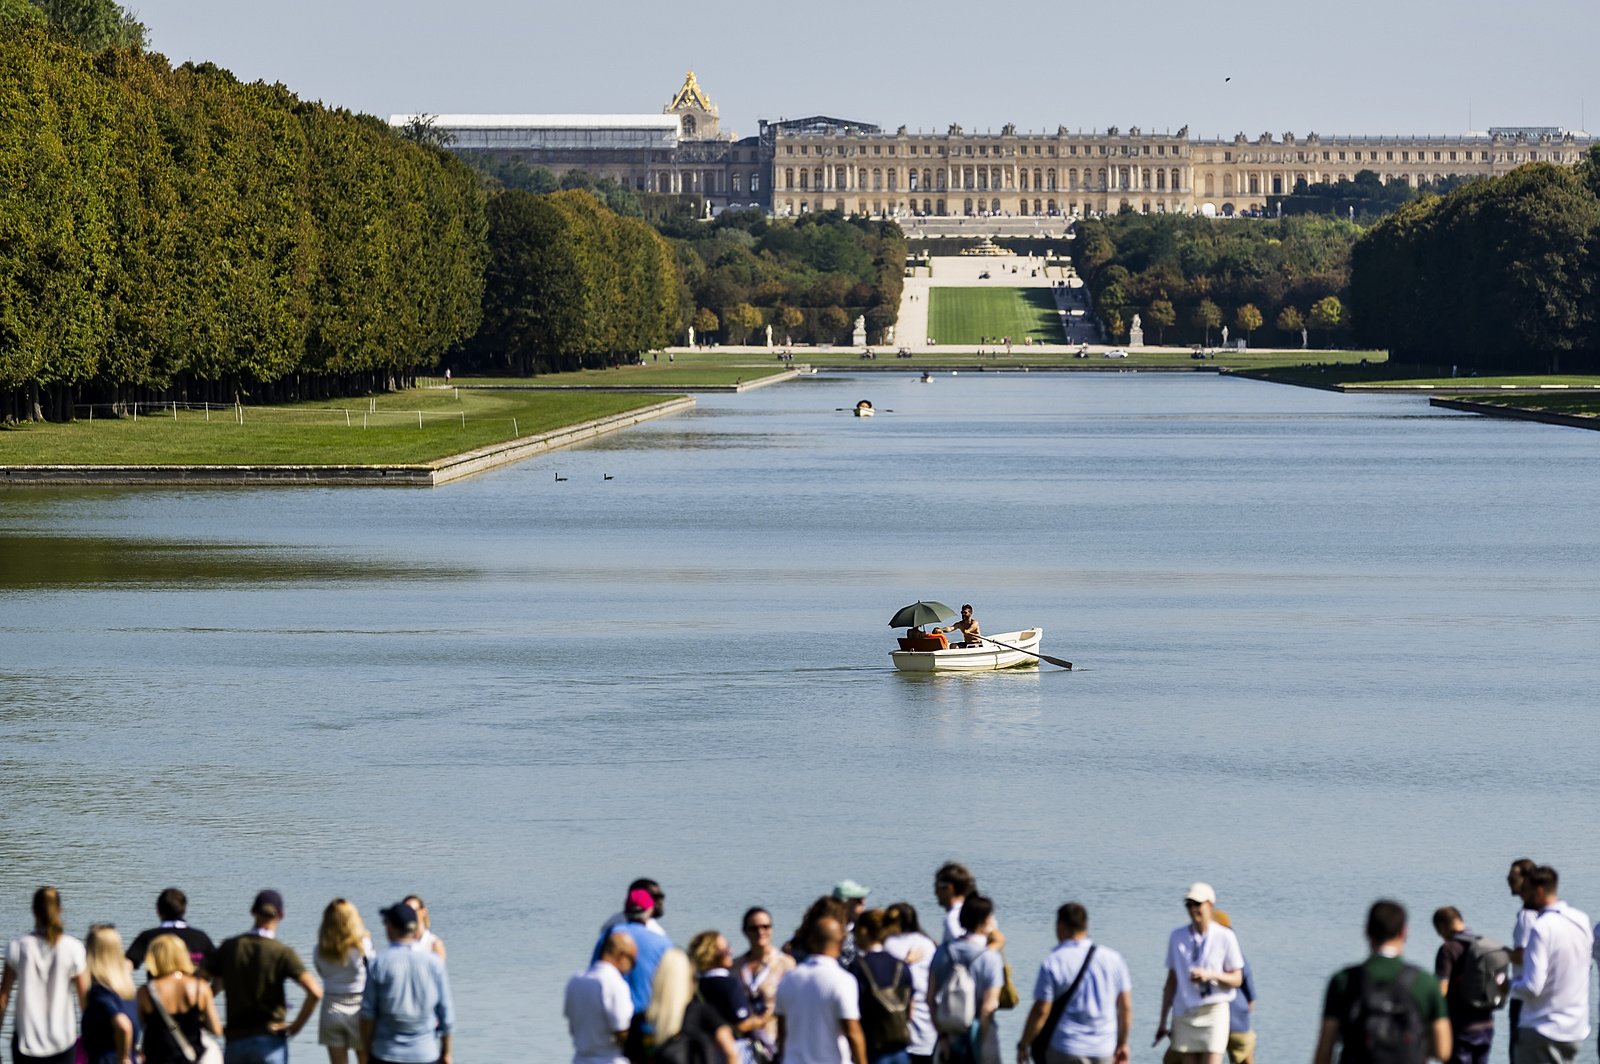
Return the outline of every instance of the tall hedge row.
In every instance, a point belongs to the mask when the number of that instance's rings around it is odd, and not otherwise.
[[[636,353],[667,345],[678,322],[678,273],[670,248],[647,222],[615,214],[582,189],[542,195],[519,189],[495,194],[488,203],[490,257],[486,268],[482,327],[461,353],[465,364],[529,374],[602,366],[617,361],[631,361]]]
[[[1543,163],[1527,164],[1500,178],[1471,182],[1442,197],[1427,197],[1405,205],[1371,229],[1353,248],[1351,296],[1359,338],[1373,346],[1390,348],[1392,361],[1433,365],[1452,364],[1512,372],[1600,371],[1600,152],[1592,149],[1589,160],[1571,169]]]
[[[374,387],[428,365],[477,329],[486,255],[486,220],[476,175],[450,153],[405,141],[377,119],[300,100],[281,85],[245,84],[211,64],[173,68],[159,55],[113,49],[92,56],[43,28],[12,20],[0,35],[0,416],[71,416],[71,403],[147,395],[213,397]]]

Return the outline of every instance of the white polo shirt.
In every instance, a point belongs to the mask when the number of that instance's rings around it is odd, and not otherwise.
[[[1525,1002],[1518,1025],[1532,1029],[1549,1040],[1564,1043],[1582,1042],[1589,1035],[1589,968],[1594,935],[1587,915],[1561,901],[1538,912],[1529,930],[1521,973],[1512,983],[1511,994]]]
[[[1173,1001],[1176,1015],[1188,1015],[1203,1006],[1232,1001],[1236,992],[1234,988],[1217,984],[1201,985],[1188,978],[1190,969],[1197,967],[1226,972],[1239,971],[1243,966],[1242,952],[1233,931],[1213,921],[1204,936],[1197,934],[1190,923],[1173,930],[1169,939],[1166,967],[1176,974],[1177,990]]]
[[[626,1060],[614,1036],[616,1032],[629,1030],[633,1015],[632,996],[628,981],[615,966],[605,961],[597,961],[586,970],[573,976],[566,986],[564,1012],[574,1044],[573,1064],[626,1064]]]
[[[775,1014],[784,1018],[785,1040],[783,1054],[784,1064],[851,1064],[850,1045],[841,1028],[842,1020],[859,1020],[859,986],[855,977],[841,968],[836,959],[822,954],[813,954],[782,978],[777,989],[774,1008]]]
[[[78,1035],[74,979],[86,970],[86,951],[81,941],[65,934],[60,935],[53,946],[41,934],[28,934],[11,941],[5,955],[5,966],[16,973],[15,997],[17,1050],[25,1056],[50,1057],[73,1049]]]

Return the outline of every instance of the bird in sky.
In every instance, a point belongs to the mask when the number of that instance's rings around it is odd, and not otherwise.
[[[1230,82],[1231,82],[1231,77],[1226,77],[1225,79],[1225,83]]]

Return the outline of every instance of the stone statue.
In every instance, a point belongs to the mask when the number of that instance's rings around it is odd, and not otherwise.
[[[1228,342],[1229,330],[1225,324],[1221,330],[1222,346],[1226,346]]]
[[[695,330],[691,325],[688,330],[688,346],[692,347],[695,346]]]
[[[867,341],[867,334],[865,325],[864,316],[858,316],[855,322],[852,338],[852,344],[856,346],[864,346]]]
[[[770,324],[766,326],[766,345],[770,348],[773,344],[773,332],[772,327]]]
[[[1137,313],[1135,313],[1132,318],[1131,328],[1134,330],[1142,330],[1141,316]]]

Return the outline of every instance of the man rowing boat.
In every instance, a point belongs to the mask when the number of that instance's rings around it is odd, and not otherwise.
[[[976,646],[981,644],[979,625],[973,614],[973,607],[969,604],[964,604],[961,608],[961,619],[954,625],[933,630],[934,634],[938,634],[957,631],[962,633],[964,641],[957,646]]]

